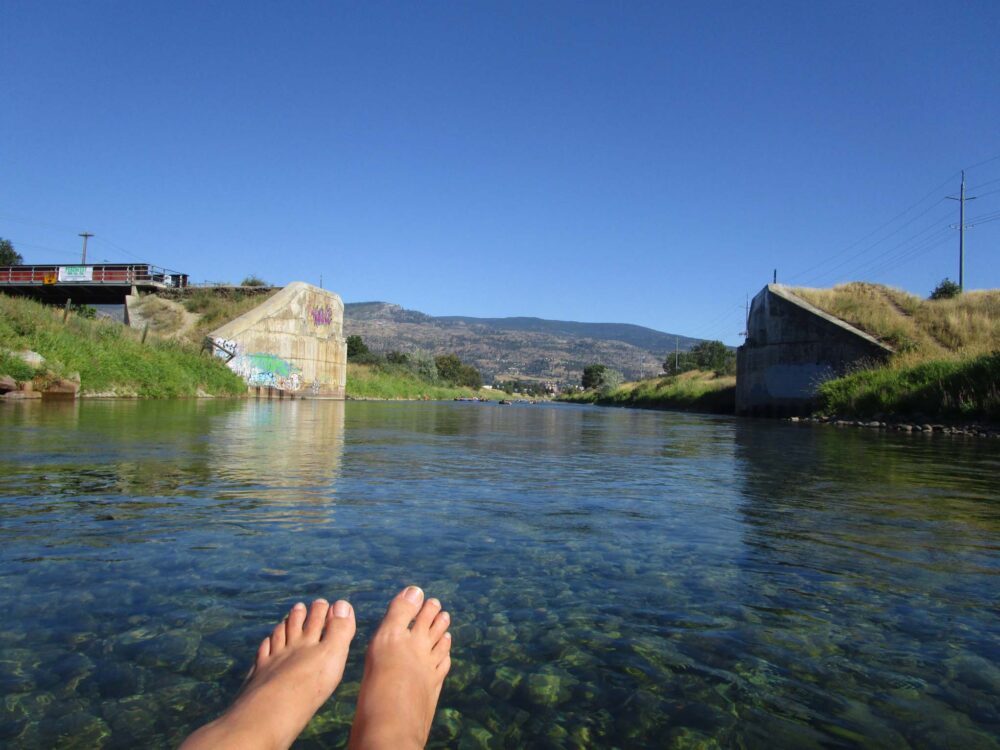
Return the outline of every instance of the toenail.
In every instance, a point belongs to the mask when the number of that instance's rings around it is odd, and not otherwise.
[[[446,631],[446,632],[443,637],[449,640],[449,642],[452,638],[451,633]]]
[[[441,617],[444,622],[446,622],[450,621],[450,617],[449,613],[445,611],[441,613]]]
[[[404,599],[414,604],[420,604],[424,595],[421,589],[415,586],[409,586],[404,593]]]
[[[335,617],[341,618],[345,618],[349,617],[351,609],[349,603],[343,600],[338,600],[333,606],[333,613]]]
[[[306,608],[304,603],[302,602],[297,602],[293,607],[293,609],[304,609]]]
[[[429,603],[440,608],[441,604],[439,600],[435,598],[430,598]]]
[[[314,604],[328,604],[327,600],[324,598],[316,598],[318,599],[314,600]]]

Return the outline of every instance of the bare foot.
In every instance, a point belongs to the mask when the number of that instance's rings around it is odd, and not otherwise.
[[[303,603],[296,604],[286,617],[260,645],[254,665],[242,690],[230,708],[219,718],[193,733],[182,745],[183,750],[200,750],[204,748],[240,748],[255,749],[288,748],[338,685],[342,677],[350,643],[355,633],[356,626],[353,607],[342,599],[331,606],[324,599],[316,599],[308,611]]]
[[[392,600],[383,621],[368,647],[357,709],[349,744],[351,750],[405,750],[425,747],[445,677],[450,667],[451,636],[447,631],[451,619],[436,598],[425,601],[423,591],[411,585]]]

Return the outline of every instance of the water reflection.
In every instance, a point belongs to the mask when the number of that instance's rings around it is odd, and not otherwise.
[[[224,484],[226,490],[220,495],[226,498],[255,497],[278,504],[284,501],[305,502],[333,498],[341,466],[344,446],[345,403],[341,401],[296,401],[256,401],[213,422],[208,441],[208,454],[215,470],[216,479]]]
[[[740,600],[747,609],[740,647],[728,666],[747,684],[769,688],[749,692],[745,703],[759,707],[749,737],[760,744],[819,745],[830,734],[884,747],[992,747],[996,738],[973,715],[989,716],[988,727],[1000,716],[996,688],[998,637],[970,625],[982,613],[984,591],[996,591],[997,540],[1000,526],[995,485],[982,469],[997,459],[995,447],[984,441],[917,438],[873,432],[743,421],[736,424],[736,467],[743,485],[743,558],[740,562]],[[985,667],[994,677],[967,677]]]

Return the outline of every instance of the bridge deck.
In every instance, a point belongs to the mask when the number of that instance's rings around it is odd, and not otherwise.
[[[79,304],[122,304],[133,287],[141,291],[185,288],[188,284],[188,275],[144,264],[98,264],[73,266],[39,265],[0,266],[0,292],[20,296],[29,296],[48,303],[64,303],[68,298]]]

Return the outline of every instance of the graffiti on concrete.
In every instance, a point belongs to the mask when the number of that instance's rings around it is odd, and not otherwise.
[[[301,387],[301,370],[289,362],[276,355],[268,353],[244,353],[238,342],[226,339],[214,338],[216,355],[228,360],[226,366],[242,378],[251,387],[269,387],[289,391],[298,391]]]
[[[213,340],[215,347],[214,351],[216,355],[228,361],[239,354],[239,346],[237,342],[233,340],[221,338],[214,338]]]
[[[310,309],[310,312],[314,325],[330,325],[333,320],[333,309],[329,306],[323,307],[314,307]]]

